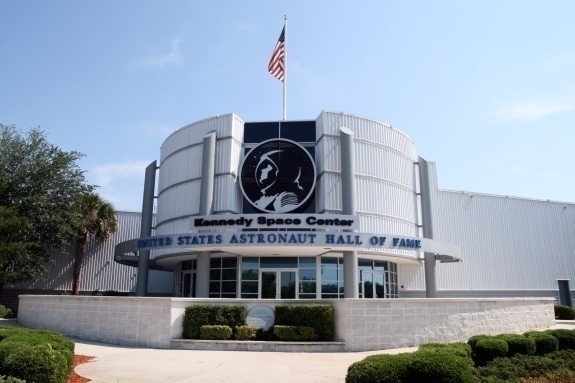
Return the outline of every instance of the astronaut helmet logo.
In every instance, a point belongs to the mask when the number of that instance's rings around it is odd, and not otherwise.
[[[271,213],[288,213],[296,210],[304,205],[314,193],[316,178],[316,171],[314,161],[309,152],[297,143],[287,139],[272,139],[261,143],[250,151],[245,157],[241,166],[240,179],[240,185],[244,196],[253,207],[260,211]]]

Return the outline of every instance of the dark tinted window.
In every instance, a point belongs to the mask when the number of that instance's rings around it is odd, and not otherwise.
[[[280,137],[283,138],[292,140],[296,142],[316,142],[316,134],[315,121],[281,121],[280,124]]]
[[[279,122],[258,122],[254,123],[245,123],[244,128],[244,143],[259,143],[266,140],[279,137]]]

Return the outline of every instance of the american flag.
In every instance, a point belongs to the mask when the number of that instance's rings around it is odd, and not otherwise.
[[[268,70],[270,74],[279,80],[283,82],[285,74],[284,68],[285,64],[285,25],[280,36],[273,52],[272,56],[268,65]]]

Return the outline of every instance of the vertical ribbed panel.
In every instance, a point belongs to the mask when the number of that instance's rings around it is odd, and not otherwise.
[[[385,233],[414,236],[418,235],[417,221],[418,214],[416,205],[414,175],[414,163],[416,159],[416,152],[412,140],[401,132],[387,125],[370,120],[347,115],[322,112],[316,122],[316,133],[319,138],[315,157],[320,173],[316,201],[319,211],[332,212],[341,212],[341,179],[340,174],[341,166],[339,128],[344,126],[354,132],[355,150],[356,206],[362,232]]]
[[[346,127],[353,131],[356,140],[364,140],[373,143],[383,144],[397,151],[406,155],[415,161],[417,157],[413,141],[404,133],[386,124],[379,122],[346,114],[327,112],[323,111],[319,116],[316,123],[323,129],[317,136],[321,138],[321,134],[333,135],[338,136],[340,127]]]
[[[449,264],[438,267],[438,288],[443,289],[513,290],[532,289],[557,289],[557,279],[566,279],[575,280],[574,254],[575,250],[575,205],[563,203],[463,192],[443,191],[439,190],[432,194],[434,236],[438,240],[452,243],[462,247],[463,264]],[[435,175],[435,164],[431,163],[430,171]]]
[[[195,215],[199,214],[199,195],[201,182],[199,178],[188,182],[172,186],[164,191],[158,198],[157,220],[159,228],[163,223],[163,222],[172,218],[188,215]]]
[[[242,155],[243,128],[244,122],[232,113],[224,116],[215,117],[191,124],[175,132],[165,140],[161,148],[161,160],[158,185],[157,220],[157,228],[159,233],[166,233],[183,232],[167,230],[167,226],[172,228],[171,221],[180,217],[191,216],[199,214],[199,193],[201,185],[201,172],[202,144],[204,135],[211,131],[215,131],[217,136],[216,149],[214,191],[214,211],[238,212],[241,205],[241,193],[236,179]],[[185,226],[184,232],[189,230],[189,217]]]
[[[160,158],[162,164],[165,158],[182,149],[191,145],[201,143],[205,134],[211,131],[215,131],[218,138],[234,136],[241,142],[243,138],[243,123],[238,117],[233,114],[229,114],[207,119],[188,125],[174,132],[165,140],[160,149],[161,153]]]
[[[140,237],[141,213],[117,212],[118,230],[107,241],[91,243],[87,246],[80,287],[81,291],[105,291],[109,290],[126,292],[135,291],[137,268],[120,264],[113,260],[113,256],[115,245],[124,241]],[[71,246],[67,254],[55,257],[56,263],[48,265],[48,272],[45,279],[31,283],[21,284],[15,287],[30,289],[72,290],[72,272],[75,247]],[[173,274],[169,272],[155,272],[153,280],[150,279],[149,292],[171,294],[173,287]]]

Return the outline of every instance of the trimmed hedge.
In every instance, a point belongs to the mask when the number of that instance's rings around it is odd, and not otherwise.
[[[575,319],[575,311],[572,307],[564,305],[555,305],[554,308],[555,317],[556,319],[565,320],[571,320]]]
[[[470,359],[453,354],[447,351],[451,348],[437,348],[417,352],[392,355],[376,355],[368,357],[351,365],[348,369],[345,382],[350,383],[419,383],[423,382],[444,383],[474,383],[474,370]]]
[[[277,325],[273,327],[273,332],[281,341],[310,341],[317,340],[318,336],[314,328],[306,326],[285,326]]]
[[[551,335],[558,339],[559,343],[558,350],[575,350],[575,331],[566,329],[553,329],[544,331],[544,333]]]
[[[405,353],[403,354],[390,355],[385,354],[369,356],[362,360],[351,364],[348,368],[345,383],[397,383],[404,382],[407,375],[407,371],[412,359],[411,354]]]
[[[505,340],[494,337],[486,337],[476,341],[472,348],[472,358],[476,366],[483,366],[496,358],[501,357],[506,357],[509,347]]]
[[[335,333],[335,316],[333,307],[329,304],[282,304],[275,307],[275,324],[285,326],[304,326],[314,328],[317,334],[317,340],[322,341],[329,341],[333,340]]]
[[[435,352],[423,351],[413,353],[411,362],[408,366],[405,383],[419,383],[423,382],[444,383],[474,383],[474,369],[470,359],[464,358],[448,352]]]
[[[235,339],[240,340],[249,340],[256,337],[256,331],[255,327],[248,325],[244,325],[240,326],[236,326],[235,331]]]
[[[67,340],[60,334],[51,331],[22,329],[1,329],[0,334],[0,371],[8,376],[36,383],[65,383],[73,367],[74,343]]]
[[[232,328],[226,325],[203,325],[200,329],[200,339],[205,340],[226,340],[230,339],[232,334]]]
[[[183,337],[189,339],[200,339],[200,330],[203,325],[225,325],[233,328],[246,324],[246,307],[239,305],[211,305],[205,304],[203,305],[194,305],[186,308],[183,320]]]
[[[501,334],[496,336],[498,338],[503,340],[508,343],[508,348],[507,357],[512,357],[519,354],[524,355],[531,355],[535,354],[536,350],[536,345],[534,339],[527,337],[523,335],[515,334]]]
[[[534,332],[529,332],[524,335],[534,340],[536,348],[535,355],[541,356],[558,350],[559,342],[557,338],[549,334],[542,332],[532,331]]]
[[[420,345],[418,349],[419,351],[436,352],[445,352],[453,354],[460,357],[469,359],[472,364],[471,354],[472,356],[471,347],[469,344],[462,342],[455,342],[453,343],[429,343]]]

